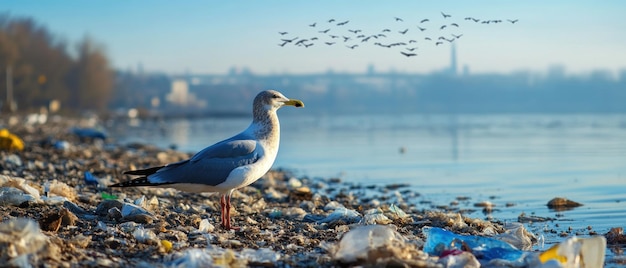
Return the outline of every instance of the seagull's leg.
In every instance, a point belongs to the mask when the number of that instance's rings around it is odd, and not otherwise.
[[[227,223],[225,227],[227,229],[231,229],[237,231],[241,228],[239,227],[233,227],[231,224],[230,210],[231,208],[231,196],[233,191],[231,190],[228,194],[226,201],[226,223]]]
[[[226,217],[228,213],[226,207],[226,195],[224,194],[222,194],[220,199],[221,215],[221,222],[222,226],[226,228],[227,230],[226,226],[227,222]]]

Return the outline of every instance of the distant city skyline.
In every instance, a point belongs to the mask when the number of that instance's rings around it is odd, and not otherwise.
[[[588,73],[594,70],[605,70],[616,73],[626,68],[626,35],[621,34],[626,26],[626,2],[613,0],[597,2],[583,1],[446,1],[433,2],[411,1],[327,1],[305,2],[281,1],[188,1],[174,2],[161,0],[149,1],[27,1],[9,0],[4,2],[0,12],[14,17],[30,17],[70,44],[88,36],[104,46],[114,68],[121,70],[136,70],[141,68],[148,72],[163,72],[171,74],[196,73],[225,74],[232,68],[247,69],[256,74],[344,72],[366,72],[374,65],[376,73],[389,71],[426,73],[446,69],[451,63],[449,43],[439,46],[430,45],[418,36],[420,21],[428,17],[434,24],[428,29],[435,38],[442,30],[436,28],[443,24],[459,23],[458,33],[464,36],[454,41],[457,51],[456,64],[460,69],[468,65],[471,73],[530,71],[546,72],[554,66],[564,66],[566,73]],[[377,47],[368,43],[360,43],[355,49],[318,43],[311,47],[293,46],[279,46],[282,32],[288,32],[299,38],[323,37],[319,33],[330,19],[349,22],[350,29],[361,29],[371,35],[386,28],[410,30],[405,35],[415,34],[417,56],[405,57],[396,50]],[[470,24],[465,17],[503,20],[503,23],[488,25]],[[452,16],[443,19],[442,12]],[[507,20],[519,20],[513,24]]]

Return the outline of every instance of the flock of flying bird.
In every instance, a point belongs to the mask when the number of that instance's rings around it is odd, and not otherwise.
[[[453,21],[452,15],[441,12],[444,22],[443,24],[436,25],[427,18],[421,20],[415,24],[407,26],[402,18],[395,17],[394,21],[403,28],[391,30],[393,29],[386,28],[374,33],[366,33],[360,29],[352,28],[348,25],[350,20],[340,21],[330,19],[321,23],[315,22],[307,26],[316,30],[310,37],[301,37],[285,31],[278,32],[280,36],[280,43],[277,45],[283,47],[290,45],[306,48],[310,47],[319,43],[326,46],[341,46],[352,49],[370,44],[384,48],[400,48],[399,53],[407,57],[418,56],[417,51],[420,45],[424,43],[437,46],[442,45],[446,42],[452,43],[464,35],[457,32],[462,28],[461,23]],[[479,24],[497,24],[505,22],[512,24],[518,23],[518,19],[509,19],[505,21],[498,19],[494,19],[484,20],[472,17],[465,17],[463,21]]]

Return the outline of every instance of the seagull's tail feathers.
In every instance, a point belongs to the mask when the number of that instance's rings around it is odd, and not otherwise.
[[[155,173],[159,170],[165,166],[157,166],[159,167],[155,167],[144,169],[127,171],[123,172],[123,174],[132,175],[137,175],[146,176],[151,175]]]
[[[156,183],[150,182],[148,178],[145,176],[143,177],[138,178],[131,180],[122,182],[111,185],[108,187],[128,187],[147,186],[156,186],[168,184],[172,184],[170,183]]]
[[[123,174],[132,175],[136,175],[143,176],[138,178],[127,181],[122,182],[111,185],[108,187],[125,187],[148,186],[157,186],[165,184],[171,184],[169,183],[155,183],[149,181],[148,176],[153,174],[165,166],[160,166],[158,167],[154,167],[146,169],[127,171],[123,172]]]

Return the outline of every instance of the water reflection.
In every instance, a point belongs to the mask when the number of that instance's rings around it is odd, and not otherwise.
[[[169,122],[169,128],[167,132],[171,142],[170,146],[185,147],[189,144],[189,140],[191,133],[190,134],[191,127],[191,123],[189,119],[180,119]]]

